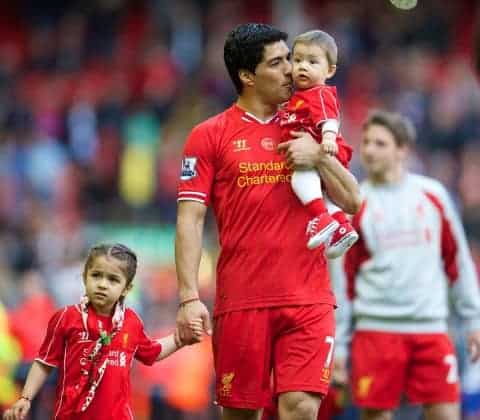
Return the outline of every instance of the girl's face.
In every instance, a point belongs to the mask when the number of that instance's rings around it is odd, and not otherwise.
[[[125,263],[113,257],[102,255],[95,258],[88,268],[85,275],[84,281],[87,297],[97,313],[104,315],[108,315],[112,314],[115,305],[121,297],[125,297],[131,288],[132,283],[127,285],[127,278],[122,267]]]

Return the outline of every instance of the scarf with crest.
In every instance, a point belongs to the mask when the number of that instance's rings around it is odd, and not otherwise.
[[[121,329],[123,325],[125,314],[125,305],[122,299],[116,304],[112,320],[112,330],[110,334],[99,328],[99,337],[95,342],[92,349],[87,357],[88,364],[82,368],[81,373],[78,390],[78,403],[76,406],[76,412],[85,412],[91,403],[108,366],[108,348],[113,338]],[[79,305],[84,329],[90,337],[90,332],[88,326],[88,314],[89,300],[87,296],[82,296]]]

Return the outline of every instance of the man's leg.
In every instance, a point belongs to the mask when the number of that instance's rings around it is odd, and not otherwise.
[[[321,401],[321,397],[319,394],[315,394],[304,392],[286,392],[279,395],[279,420],[316,420]]]
[[[393,418],[393,411],[387,410],[367,409],[363,409],[361,413],[361,420],[392,420]]]
[[[424,405],[424,413],[427,420],[460,420],[461,416],[460,411],[460,407],[459,403],[436,403],[434,404]]]
[[[228,408],[223,407],[222,412],[222,420],[260,420],[261,418],[262,410],[250,410],[246,409]]]

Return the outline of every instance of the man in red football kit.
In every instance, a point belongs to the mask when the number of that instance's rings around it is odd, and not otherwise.
[[[321,152],[319,144],[308,133],[294,133],[296,140],[279,145],[281,134],[277,113],[277,106],[290,98],[292,88],[291,67],[285,33],[265,24],[246,24],[238,26],[227,36],[224,49],[225,64],[239,94],[237,102],[225,111],[195,127],[186,142],[179,185],[176,248],[176,259],[180,304],[176,320],[181,339],[188,341],[189,333],[188,323],[192,318],[203,317],[205,330],[211,330],[208,310],[200,300],[197,282],[204,222],[207,206],[212,203],[219,231],[221,253],[218,261],[213,339],[217,401],[222,407],[223,419],[258,420],[271,395],[270,380],[273,371],[274,391],[279,401],[279,415],[282,420],[297,419],[312,420],[316,418],[322,395],[326,394],[329,382],[335,332],[333,315],[334,297],[331,291],[326,263],[321,250],[310,251],[305,247],[304,228],[310,216],[292,192],[289,184],[292,167],[317,168],[333,200],[346,211],[354,214],[359,204],[358,186],[354,177],[333,157]]]

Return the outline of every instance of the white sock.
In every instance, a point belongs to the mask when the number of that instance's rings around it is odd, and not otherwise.
[[[331,215],[339,211],[342,211],[342,209],[336,205],[331,201],[327,195],[325,195],[324,200],[328,213]]]
[[[314,200],[323,197],[321,185],[321,180],[318,174],[315,170],[295,170],[292,176],[291,185],[293,190],[301,202],[305,205]]]

